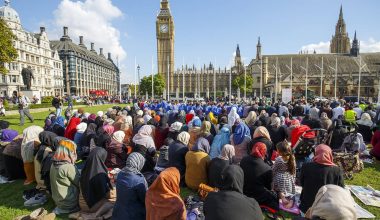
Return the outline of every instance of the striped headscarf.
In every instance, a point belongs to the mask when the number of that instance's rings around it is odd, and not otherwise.
[[[54,166],[57,167],[64,164],[75,164],[75,163],[77,159],[76,148],[77,148],[76,144],[72,141],[67,139],[64,139],[59,141],[58,147],[52,159],[53,163]]]

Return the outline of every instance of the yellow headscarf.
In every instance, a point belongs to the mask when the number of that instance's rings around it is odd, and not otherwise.
[[[217,117],[216,119],[215,117],[212,111],[211,113],[210,111],[209,116],[211,123],[214,123],[212,124],[217,125],[218,121]]]

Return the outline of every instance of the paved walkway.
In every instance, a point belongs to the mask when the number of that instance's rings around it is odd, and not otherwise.
[[[53,107],[47,107],[49,108],[45,108],[29,109],[30,113],[35,113],[49,111],[55,111],[55,108]],[[9,111],[6,111],[5,115],[7,116],[10,115],[17,115],[19,114],[18,110],[13,110]],[[77,109],[81,107],[87,107],[87,105],[78,105],[73,107],[75,108],[73,109]],[[66,105],[64,109],[68,108],[66,107]]]

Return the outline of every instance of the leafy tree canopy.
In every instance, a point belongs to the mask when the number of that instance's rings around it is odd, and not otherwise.
[[[232,83],[233,89],[234,89],[238,90],[236,89],[240,88],[240,92],[243,93],[244,93],[245,89],[247,89],[246,92],[248,93],[252,92],[253,80],[252,76],[249,74],[246,75],[246,88],[244,85],[244,74],[245,73],[241,74],[234,79]]]
[[[155,96],[158,96],[162,94],[165,87],[165,81],[162,75],[163,74],[155,74],[153,78],[154,86],[154,92]],[[152,77],[150,76],[146,76],[142,78],[140,84],[140,94],[145,95],[147,91],[148,93],[148,95],[152,95]]]
[[[13,44],[13,42],[16,38],[16,37],[12,32],[3,19],[0,19],[0,69],[0,73],[3,74],[9,73],[6,67],[5,69],[5,65],[14,61],[17,59],[18,55],[17,51]]]

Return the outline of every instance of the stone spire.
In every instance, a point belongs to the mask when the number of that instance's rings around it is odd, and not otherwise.
[[[256,56],[256,60],[260,60],[261,58],[261,46],[260,37],[258,37],[258,42],[256,47],[257,49]]]
[[[358,56],[360,51],[360,44],[357,38],[356,32],[355,30],[354,39],[352,43],[352,47],[350,51],[350,55],[353,56]]]
[[[236,57],[240,57],[240,51],[239,44],[237,44],[236,53]]]
[[[339,18],[336,25],[335,30],[335,34],[332,38],[330,45],[330,52],[332,53],[345,54],[349,54],[351,49],[350,40],[346,31],[346,25],[343,16],[343,10],[341,5],[340,9]]]

